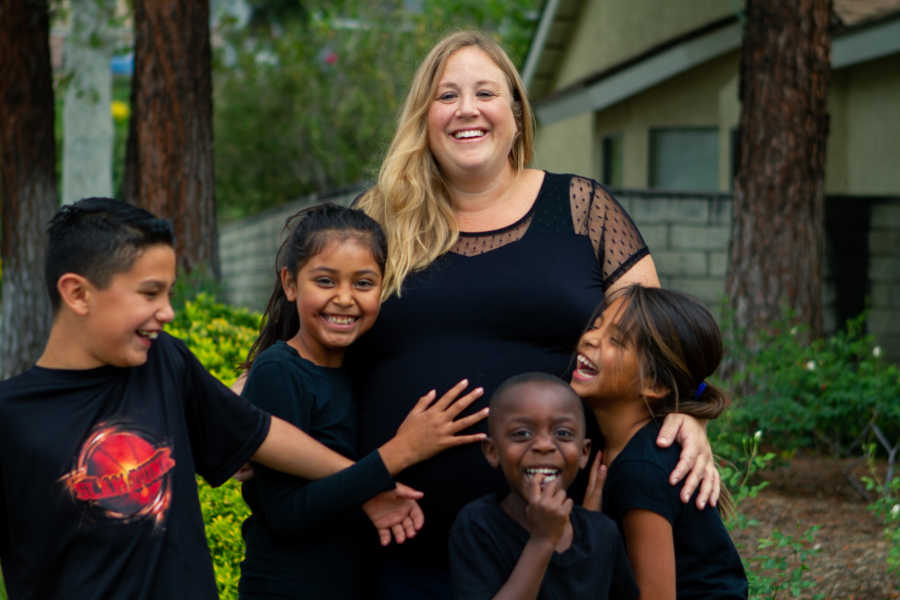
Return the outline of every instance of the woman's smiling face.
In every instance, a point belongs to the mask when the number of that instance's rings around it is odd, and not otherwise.
[[[428,144],[445,177],[463,181],[472,176],[494,176],[511,167],[509,157],[517,132],[517,127],[512,108],[513,98],[506,76],[485,52],[476,46],[466,46],[456,51],[447,59],[428,112]]]

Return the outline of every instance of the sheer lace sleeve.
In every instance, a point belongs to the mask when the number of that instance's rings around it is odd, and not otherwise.
[[[598,260],[602,263],[604,287],[608,287],[640,259],[650,253],[639,231],[627,213],[610,192],[593,180],[576,176],[571,178],[569,194],[574,228],[576,234],[589,236]]]

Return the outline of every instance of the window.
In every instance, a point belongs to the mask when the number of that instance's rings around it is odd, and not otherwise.
[[[613,187],[621,187],[623,182],[623,143],[621,134],[605,136],[602,139],[602,166],[601,171],[603,184]]]
[[[678,191],[709,191],[718,190],[718,132],[716,128],[676,128],[650,129],[650,158],[649,183],[651,188]]]

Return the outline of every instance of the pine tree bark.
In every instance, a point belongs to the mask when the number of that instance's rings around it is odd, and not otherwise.
[[[207,268],[214,277],[219,278],[218,244],[213,169],[211,58],[208,0],[136,0],[134,4],[134,68],[131,97],[131,115],[122,195],[126,200],[171,220],[174,224],[179,268],[187,272]]]
[[[735,178],[734,213],[726,288],[738,330],[745,332],[743,342],[753,347],[752,333],[783,316],[784,306],[794,311],[799,321],[808,324],[811,337],[821,336],[823,325],[822,294],[822,272],[824,245],[824,167],[828,131],[827,96],[830,77],[830,28],[831,2],[827,0],[747,0],[745,28],[740,68],[740,97],[741,105],[738,173]]]
[[[33,364],[42,350],[48,336],[51,319],[49,300],[44,282],[44,262],[46,254],[45,228],[58,206],[57,176],[55,171],[54,108],[50,55],[48,7],[46,0],[5,0],[0,6],[0,182],[0,196],[2,200],[2,240],[0,244],[3,271],[0,325],[0,379],[19,373]]]

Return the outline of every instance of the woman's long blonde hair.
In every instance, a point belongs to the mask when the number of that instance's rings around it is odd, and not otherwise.
[[[454,245],[458,237],[458,228],[449,200],[449,195],[438,165],[428,146],[427,115],[448,58],[459,49],[476,45],[503,71],[512,94],[512,108],[518,130],[508,159],[516,172],[521,171],[530,160],[533,152],[534,121],[524,85],[515,67],[503,49],[489,35],[476,31],[460,31],[447,36],[435,45],[418,68],[414,76],[399,119],[397,130],[380,169],[376,185],[361,196],[356,205],[381,224],[388,237],[389,250],[382,297],[386,299],[395,292],[399,295],[405,278],[413,271],[425,268]]]

